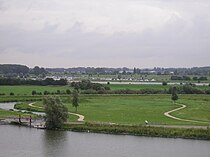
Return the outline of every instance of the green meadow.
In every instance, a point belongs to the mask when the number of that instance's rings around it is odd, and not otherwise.
[[[205,95],[180,95],[178,102],[186,105],[188,106],[184,109],[171,114],[180,118],[195,120],[199,121],[206,122],[206,124],[200,123],[196,123],[180,121],[169,118],[164,116],[164,112],[180,107],[181,106],[173,104],[171,100],[170,95],[80,95],[79,100],[79,104],[78,113],[84,115],[86,122],[95,123],[110,123],[121,124],[138,125],[145,124],[145,120],[154,125],[208,125],[208,122],[210,122],[210,98]],[[61,98],[63,102],[68,108],[70,112],[75,112],[75,108],[72,107],[71,102],[71,98],[66,96]],[[28,102],[18,105],[23,109],[34,111],[41,111],[43,110],[27,106]],[[44,107],[41,101],[34,103],[35,106]],[[71,118],[68,120],[73,121],[77,119],[73,115],[72,120]]]
[[[16,95],[31,95],[33,90],[37,92],[38,93],[40,93],[40,91],[43,95],[44,91],[52,92],[50,93],[54,92],[54,93],[58,91],[56,90],[60,90],[60,92],[64,91],[64,92],[68,89],[70,89],[70,86],[66,85],[68,86],[41,86],[25,85],[21,85],[17,86],[0,86],[0,94],[4,93],[4,94],[8,95],[12,92]]]

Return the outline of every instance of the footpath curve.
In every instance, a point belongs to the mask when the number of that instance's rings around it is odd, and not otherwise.
[[[181,110],[187,107],[187,106],[183,104],[179,104],[177,105],[181,105],[181,107],[168,111],[164,113],[165,116],[176,120],[188,122],[201,123],[205,124],[203,123],[207,124],[207,122],[198,121],[194,120],[184,119],[180,118],[170,115],[171,113],[176,111]]]
[[[68,112],[69,114],[74,115],[79,117],[77,121],[79,122],[83,122],[85,117],[82,115],[76,113]],[[31,107],[43,109],[43,107],[35,106],[34,104],[36,103],[34,102],[27,105]]]

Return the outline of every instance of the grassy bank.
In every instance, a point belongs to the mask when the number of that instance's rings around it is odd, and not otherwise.
[[[123,125],[113,125],[97,124],[93,124],[87,123],[83,125],[65,125],[64,129],[67,130],[75,131],[80,132],[89,132],[98,133],[117,134],[143,136],[157,137],[176,138],[196,139],[209,140],[210,140],[210,130],[208,129],[190,129],[172,128],[154,127],[138,125],[133,126]]]

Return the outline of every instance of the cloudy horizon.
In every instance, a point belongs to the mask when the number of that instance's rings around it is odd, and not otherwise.
[[[198,1],[194,0],[173,0],[169,1],[159,0],[81,0],[9,0],[0,0],[0,64],[23,64],[32,67],[36,65],[47,67],[76,67],[80,66],[89,67],[131,67],[147,68],[160,67],[184,67],[209,66],[210,53],[210,1],[202,0]]]

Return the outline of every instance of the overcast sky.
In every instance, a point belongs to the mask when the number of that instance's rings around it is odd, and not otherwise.
[[[184,67],[205,66],[210,65],[210,0],[0,0],[0,64],[6,63],[15,64],[24,64],[32,67],[36,65],[47,67],[73,67],[77,66],[112,67],[137,67],[141,68],[150,67]]]

